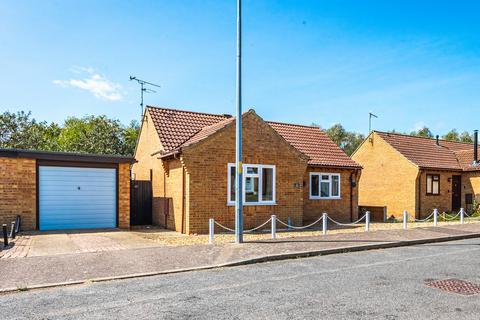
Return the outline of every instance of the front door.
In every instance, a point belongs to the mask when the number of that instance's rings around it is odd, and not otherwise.
[[[461,205],[461,176],[459,175],[455,175],[453,176],[452,177],[452,209],[453,211],[457,211],[460,209]]]

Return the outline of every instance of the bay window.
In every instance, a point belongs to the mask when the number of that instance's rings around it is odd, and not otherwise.
[[[322,173],[310,172],[310,199],[340,199],[340,174],[332,173]]]
[[[269,165],[243,164],[243,198],[244,204],[275,204],[275,166]],[[229,162],[228,167],[228,204],[234,204],[235,200],[235,164]]]

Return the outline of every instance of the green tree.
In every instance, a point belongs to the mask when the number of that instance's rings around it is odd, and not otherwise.
[[[459,140],[460,142],[471,143],[473,143],[473,138],[471,134],[469,132],[465,131],[461,134],[460,133]]]
[[[460,141],[460,137],[459,134],[456,129],[453,129],[446,134],[442,136],[442,139],[449,141],[453,141],[457,142]]]
[[[428,127],[424,126],[424,127],[418,130],[419,131],[414,131],[410,133],[410,135],[415,136],[424,137],[433,138],[433,134],[432,133]]]
[[[365,136],[361,134],[352,132],[348,132],[341,124],[336,124],[326,130],[327,135],[341,148],[344,150],[347,155],[351,155],[357,148],[362,142],[365,138]]]
[[[119,121],[110,119],[105,116],[87,116],[82,118],[71,117],[66,120],[61,131],[59,138],[59,146],[62,151],[83,152],[87,153],[110,154],[124,154],[123,137],[123,128]]]
[[[124,149],[123,154],[128,155],[133,155],[134,153],[139,134],[140,131],[140,127],[138,121],[132,120],[129,126],[124,129]]]
[[[48,124],[45,122],[38,122],[34,119],[31,118],[31,113],[21,111],[16,113],[6,112],[0,115],[0,147],[5,148],[30,149],[35,150],[41,150],[54,151],[58,149],[57,139],[60,133],[60,128],[54,123]]]

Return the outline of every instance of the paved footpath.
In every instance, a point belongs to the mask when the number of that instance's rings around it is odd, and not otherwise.
[[[385,248],[423,243],[471,238],[480,238],[480,224],[453,225],[441,227],[418,228],[407,230],[389,230],[363,233],[340,234],[312,237],[303,237],[265,241],[248,242],[241,245],[230,244],[216,245],[202,245],[175,247],[159,247],[121,250],[104,252],[68,254],[7,259],[0,260],[0,291],[7,291],[63,284],[71,284],[101,281],[116,278],[125,278],[183,271],[195,269],[204,269],[237,265],[265,261],[336,253],[341,252]]]

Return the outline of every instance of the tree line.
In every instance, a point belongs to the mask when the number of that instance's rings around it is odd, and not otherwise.
[[[127,126],[122,125],[119,120],[109,118],[104,115],[100,116],[68,117],[61,126],[55,123],[39,122],[32,117],[30,112],[21,111],[16,113],[6,112],[0,114],[0,148],[11,148],[50,151],[78,152],[104,154],[133,155],[139,131],[139,125],[137,121],[133,121]],[[365,138],[364,134],[348,131],[340,124],[335,124],[325,131],[329,137],[349,155],[353,153]],[[467,131],[459,133],[455,128],[442,136],[444,140],[473,143],[473,136]],[[433,134],[427,126],[409,133],[409,135],[433,138]],[[391,133],[399,133],[392,129]],[[321,127],[315,123],[311,125]]]
[[[30,112],[25,112],[21,111],[16,113],[6,112],[0,114],[0,148],[28,149],[33,150],[89,153],[106,154],[133,155],[139,131],[139,122],[133,121],[127,126],[122,125],[119,120],[111,119],[105,116],[86,116],[81,118],[73,117],[67,118],[61,126],[56,123],[39,122],[32,117]]]

